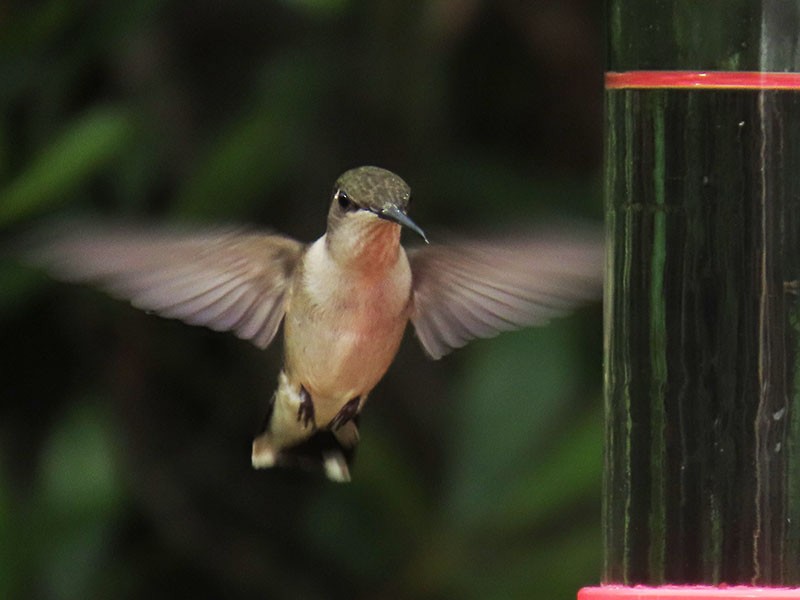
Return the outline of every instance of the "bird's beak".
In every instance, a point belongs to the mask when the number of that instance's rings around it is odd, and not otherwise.
[[[376,212],[378,217],[391,221],[408,228],[421,236],[426,243],[429,243],[424,231],[409,218],[406,213],[394,205],[388,205]]]

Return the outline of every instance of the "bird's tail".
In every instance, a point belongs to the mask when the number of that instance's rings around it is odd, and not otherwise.
[[[340,442],[336,434],[328,430],[318,430],[305,440],[296,445],[276,450],[267,430],[253,440],[251,460],[254,468],[269,468],[275,466],[300,468],[311,471],[322,471],[331,481],[344,482],[350,481],[350,470],[355,454],[355,446],[347,447]]]

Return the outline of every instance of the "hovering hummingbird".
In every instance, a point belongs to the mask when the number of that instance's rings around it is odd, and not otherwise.
[[[346,171],[334,184],[325,234],[309,245],[281,235],[234,228],[186,230],[71,223],[40,237],[27,257],[63,280],[91,282],[138,308],[219,331],[229,331],[263,349],[271,343],[283,321],[284,365],[269,404],[264,431],[253,440],[251,460],[255,468],[297,464],[321,465],[329,479],[349,481],[349,464],[359,438],[357,419],[369,395],[394,360],[409,320],[424,349],[434,360],[474,338],[492,337],[500,332],[542,322],[598,295],[602,279],[602,243],[597,235],[561,231],[538,237],[428,244],[424,231],[409,218],[410,187],[398,176],[382,168],[367,166]],[[400,243],[402,226],[420,235],[427,244],[407,251]]]

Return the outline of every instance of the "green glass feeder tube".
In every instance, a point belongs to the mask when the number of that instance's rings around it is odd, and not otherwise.
[[[604,514],[605,558],[603,582],[625,584],[728,584],[800,586],[800,77],[789,76],[800,71],[800,2],[725,2],[609,0],[609,74],[606,96],[606,218],[608,234],[605,388],[607,421]]]

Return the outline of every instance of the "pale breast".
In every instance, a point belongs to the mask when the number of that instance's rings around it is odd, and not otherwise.
[[[366,273],[344,268],[329,257],[323,238],[312,245],[304,259],[301,274],[294,286],[285,325],[286,370],[290,379],[305,385],[314,400],[318,423],[323,425],[335,415],[344,403],[355,397],[367,394],[386,372],[396,353],[409,317],[411,274],[406,254],[400,247],[396,260],[383,271]]]

